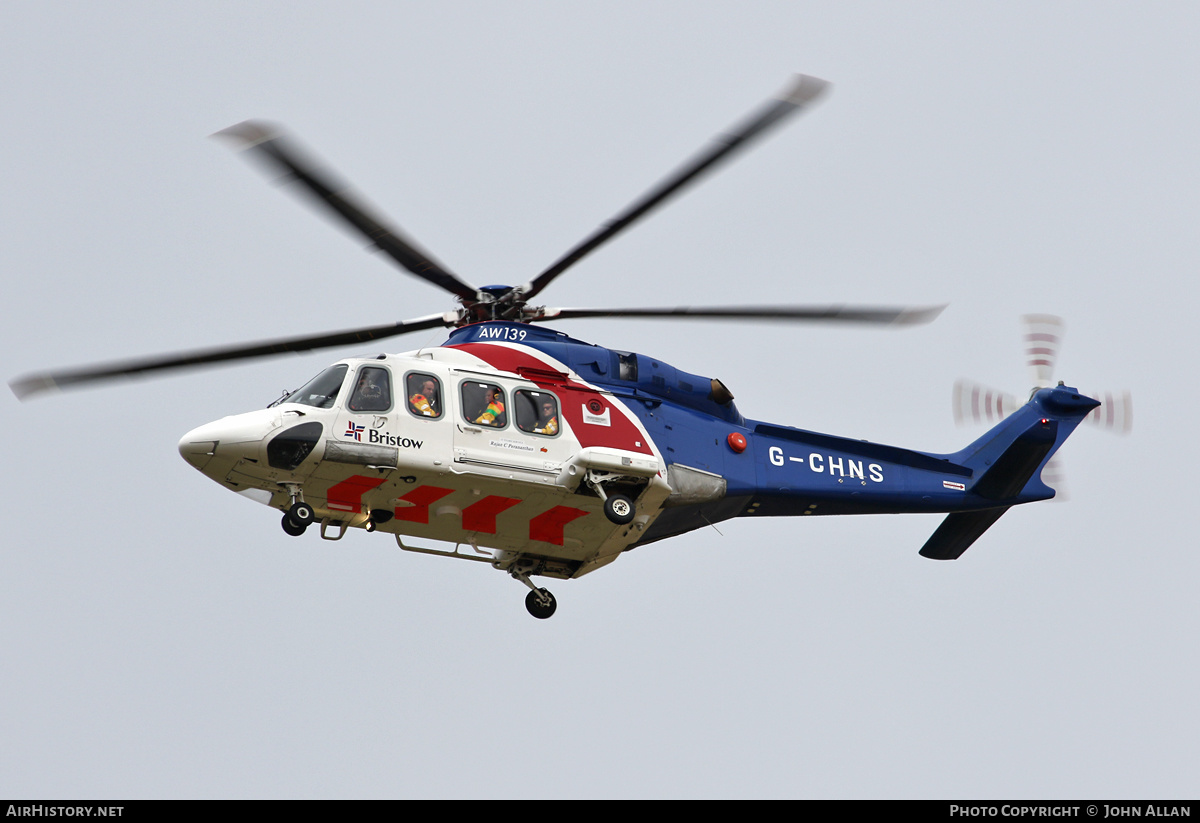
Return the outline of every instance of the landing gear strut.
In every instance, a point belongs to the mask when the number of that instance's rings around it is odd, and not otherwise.
[[[525,600],[526,608],[533,617],[540,619],[547,619],[555,613],[557,605],[556,600],[548,589],[536,587],[529,579],[527,573],[514,571],[510,573],[513,578],[519,580],[531,589]]]

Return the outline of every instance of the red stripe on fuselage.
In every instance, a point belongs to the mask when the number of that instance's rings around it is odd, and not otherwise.
[[[385,481],[381,478],[374,478],[355,475],[330,487],[326,494],[328,508],[351,512],[357,512],[362,504],[362,496],[367,492],[378,487]]]
[[[397,520],[425,524],[429,523],[429,506],[446,496],[453,493],[453,489],[443,488],[432,486],[422,486],[398,498],[414,505],[395,508],[395,516]]]
[[[534,374],[526,374],[525,379],[546,390],[559,390],[562,413],[582,447],[600,446],[653,455],[647,437],[635,424],[621,404],[612,397],[603,395],[587,385],[565,378],[560,381],[551,381]],[[468,343],[449,347],[467,352],[500,370],[516,374],[522,369],[544,372],[553,367],[541,359],[514,348],[484,343]],[[584,422],[584,408],[588,401],[594,399],[610,410],[608,427]]]
[[[521,500],[491,495],[462,510],[462,526],[464,530],[488,534],[496,534],[496,519],[497,515],[517,504]]]
[[[555,507],[531,519],[529,525],[529,536],[531,540],[546,542],[555,545],[562,546],[564,541],[564,528],[566,524],[586,515],[586,511],[564,506]]]

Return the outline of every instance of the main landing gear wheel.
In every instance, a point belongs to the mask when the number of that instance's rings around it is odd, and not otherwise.
[[[618,525],[624,525],[630,523],[634,518],[636,513],[633,501],[624,495],[615,494],[607,497],[604,502],[604,515],[612,522]]]
[[[290,513],[284,512],[281,525],[286,534],[293,536],[299,536],[305,533],[307,526],[295,523],[291,518]]]
[[[535,591],[530,591],[526,597],[525,603],[527,609],[532,616],[539,619],[547,619],[555,613],[557,603],[553,595],[546,588],[541,588]]]

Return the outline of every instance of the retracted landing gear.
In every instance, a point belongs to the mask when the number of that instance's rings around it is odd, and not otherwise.
[[[530,591],[525,600],[526,608],[533,617],[540,619],[547,619],[555,613],[557,605],[556,600],[548,589],[536,587],[523,572],[511,571],[511,576],[529,587]]]
[[[307,527],[313,523],[315,518],[315,510],[300,498],[300,490],[296,487],[289,487],[292,503],[288,510],[284,513],[282,520],[282,528],[289,536],[300,536],[306,531]]]

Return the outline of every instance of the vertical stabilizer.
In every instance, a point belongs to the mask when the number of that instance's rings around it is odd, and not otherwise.
[[[1040,480],[1040,471],[1075,428],[1100,403],[1072,388],[1061,386],[1038,390],[1029,402],[961,452],[951,456],[951,460],[971,468],[974,476],[966,491],[997,505],[976,511],[958,512],[949,515],[921,549],[920,554],[933,559],[957,559],[994,523],[1013,505],[1053,496],[1054,492]]]

